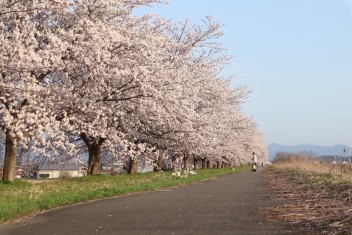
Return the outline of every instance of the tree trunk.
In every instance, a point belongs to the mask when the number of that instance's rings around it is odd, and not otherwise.
[[[210,161],[207,161],[206,164],[206,168],[209,169],[210,167]]]
[[[16,166],[16,160],[18,145],[16,138],[16,137],[10,135],[10,130],[6,130],[6,140],[4,166],[2,180],[3,181],[13,182],[15,180]]]
[[[189,165],[189,158],[188,154],[184,154],[183,160],[184,164],[184,169],[187,170]]]
[[[90,175],[95,175],[99,174],[100,166],[100,159],[101,145],[97,144],[98,145],[94,144],[89,148],[89,155],[88,166],[88,170],[87,174]]]
[[[128,174],[133,174],[137,173],[138,166],[137,165],[137,160],[136,160],[131,157],[130,158],[129,166],[128,170]]]
[[[205,159],[202,159],[202,169],[206,168],[206,163]]]
[[[220,166],[220,162],[218,161],[216,161],[216,168],[219,168]]]
[[[194,170],[198,169],[197,168],[197,165],[198,159],[194,158]]]
[[[106,138],[97,138],[88,136],[86,133],[81,133],[81,137],[85,143],[88,149],[89,154],[87,175],[95,175],[99,174],[100,166],[100,155],[102,146]]]
[[[155,173],[157,171],[160,171],[162,169],[162,165],[165,152],[165,150],[159,149],[157,151],[157,158],[155,164],[156,162],[156,167],[154,169]]]
[[[171,159],[172,163],[172,164],[171,168],[173,172],[175,171],[176,163],[177,156],[175,155],[173,155]]]

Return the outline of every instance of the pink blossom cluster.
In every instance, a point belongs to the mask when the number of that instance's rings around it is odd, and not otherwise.
[[[251,91],[245,85],[231,86],[233,79],[221,76],[221,71],[230,59],[218,39],[222,36],[221,24],[206,16],[202,24],[193,24],[188,20],[177,23],[150,15],[137,17],[132,14],[133,9],[145,5],[156,4],[158,0],[54,0],[0,0],[0,123],[6,144],[5,167],[10,167],[11,159],[16,158],[16,150],[19,146],[30,149],[33,154],[45,155],[50,158],[65,158],[75,156],[83,149],[88,152],[89,174],[95,174],[99,165],[101,149],[105,149],[117,157],[128,156],[136,160],[144,153],[160,149],[171,156],[191,155],[215,161],[221,159],[236,165],[250,162],[250,152],[255,151],[266,159],[266,148],[262,136],[252,119],[243,113],[240,106],[246,99]]]

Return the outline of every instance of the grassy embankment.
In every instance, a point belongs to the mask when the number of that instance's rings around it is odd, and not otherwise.
[[[313,232],[321,234],[351,234],[352,228],[352,166],[348,164],[333,164],[325,162],[318,162],[311,159],[303,158],[296,156],[278,162],[273,166],[269,168],[266,172],[269,177],[268,186],[278,192],[274,199],[281,200],[289,200],[290,203],[284,204],[274,207],[263,209],[267,215],[267,218],[274,220],[280,220],[303,224]]]
[[[0,223],[15,219],[28,214],[61,206],[92,200],[138,192],[158,190],[164,188],[183,185],[207,179],[218,176],[246,171],[250,171],[250,167],[241,167],[234,170],[229,168],[223,169],[211,169],[197,170],[197,174],[184,178],[175,178],[171,176],[171,172],[157,173],[150,173],[130,175],[122,175],[110,176],[104,175],[58,180],[42,183],[31,183],[21,180],[17,180],[13,183],[6,183],[0,182]]]

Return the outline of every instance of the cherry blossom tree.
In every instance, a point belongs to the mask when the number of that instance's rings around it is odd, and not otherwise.
[[[126,2],[116,1],[86,1],[78,2],[62,24],[70,36],[64,40],[70,44],[63,59],[65,69],[57,73],[57,80],[52,88],[54,93],[59,93],[60,100],[54,100],[53,103],[57,104],[58,116],[66,130],[68,132],[82,139],[87,146],[89,155],[88,164],[88,174],[96,175],[99,171],[100,153],[103,145],[113,148],[117,143],[124,150],[134,154],[142,149],[132,136],[128,135],[129,131],[135,124],[130,122],[129,117],[142,98],[148,97],[151,92],[150,79],[158,71],[160,64],[160,41],[158,37],[141,29],[142,23],[147,21],[151,17],[147,16],[139,18],[129,15],[132,9],[142,4],[148,4],[156,1],[130,1]]]
[[[4,180],[13,181],[18,146],[34,146],[32,152],[63,158],[62,153],[73,156],[77,154],[71,142],[83,144],[88,151],[88,174],[94,175],[99,172],[101,152],[103,148],[118,156],[129,156],[131,164],[129,172],[135,171],[138,158],[153,151],[157,152],[155,160],[159,165],[166,152],[179,160],[183,158],[187,169],[190,156],[211,161],[237,164],[250,148],[265,152],[262,138],[252,120],[242,113],[240,106],[251,92],[246,86],[230,87],[231,79],[224,79],[220,74],[229,59],[218,40],[222,35],[221,24],[207,17],[199,24],[192,24],[188,21],[175,23],[147,15],[138,17],[132,15],[132,10],[140,6],[161,2],[156,0],[94,0],[18,1],[2,0],[0,4],[1,31],[0,44],[0,55],[3,62],[0,66],[0,125],[5,134],[6,140]]]
[[[47,90],[45,78],[54,70],[61,65],[60,60],[62,50],[62,46],[59,40],[54,18],[69,6],[69,1],[26,1],[22,0],[16,1],[4,0],[0,2],[0,56],[2,62],[0,66],[0,125],[6,136],[5,147],[6,145],[5,155],[3,181],[13,181],[14,179],[17,149],[20,143],[25,147],[27,142],[34,139],[43,145],[45,141],[44,131],[48,132],[52,129],[50,123],[54,122],[45,105],[45,95]]]

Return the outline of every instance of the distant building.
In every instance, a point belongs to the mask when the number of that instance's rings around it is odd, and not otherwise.
[[[87,173],[87,166],[85,165],[69,164],[43,164],[45,165],[40,165],[34,168],[32,172],[34,178],[65,178],[78,177],[82,177],[86,175]]]

